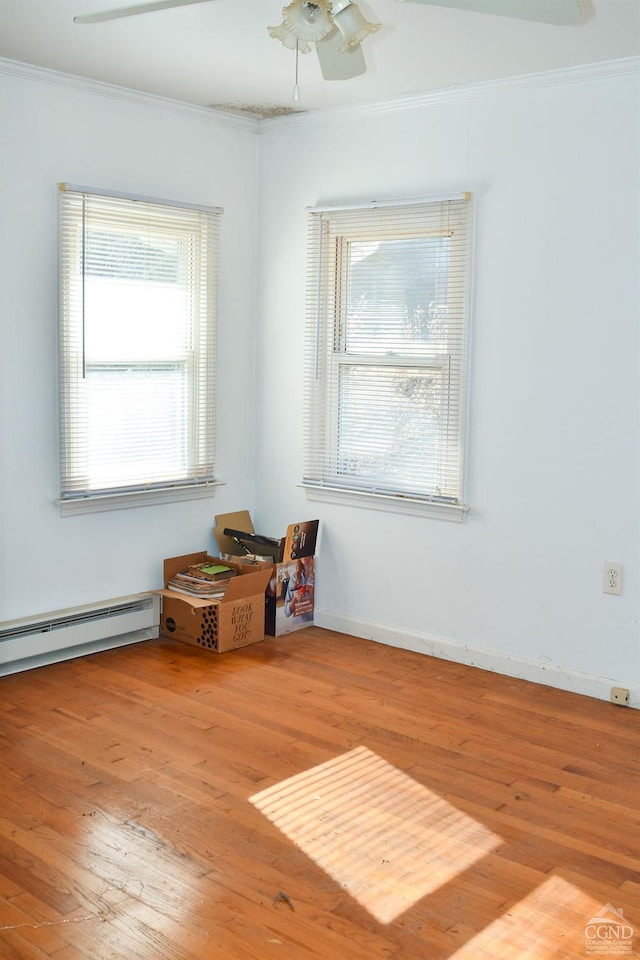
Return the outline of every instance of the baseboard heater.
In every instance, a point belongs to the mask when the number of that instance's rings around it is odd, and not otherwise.
[[[149,592],[56,611],[47,614],[0,623],[0,676],[91,653],[110,648],[153,638],[159,636],[160,606],[158,596]]]

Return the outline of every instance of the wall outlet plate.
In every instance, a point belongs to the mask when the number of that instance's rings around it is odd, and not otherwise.
[[[603,592],[608,594],[617,595],[622,595],[623,575],[623,567],[622,563],[609,561],[605,561],[603,573]]]
[[[619,687],[612,687],[610,691],[610,701],[617,704],[628,705],[630,693],[628,689]]]

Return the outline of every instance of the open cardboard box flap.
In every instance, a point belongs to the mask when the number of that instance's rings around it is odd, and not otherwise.
[[[272,574],[271,568],[268,568],[245,574],[235,576],[228,581],[222,601],[222,602],[237,600],[249,596],[260,594],[265,592]]]
[[[224,529],[230,528],[246,532],[253,535],[255,531],[249,510],[243,510],[216,516],[216,524],[214,527],[214,533],[218,547],[220,552],[231,555],[242,555],[243,552],[235,539],[224,534]]]

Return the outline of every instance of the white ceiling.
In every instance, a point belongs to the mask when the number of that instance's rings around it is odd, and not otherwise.
[[[294,108],[304,110],[370,103],[472,83],[640,55],[640,0],[583,0],[586,14],[578,25],[560,27],[497,16],[391,0],[357,0],[368,20],[382,22],[382,29],[362,42],[368,68],[366,75],[346,81],[323,81],[314,51],[300,58],[300,102],[292,103],[296,54],[268,36],[266,26],[280,24],[283,0],[219,0],[90,25],[74,24],[73,16],[127,5],[132,0],[0,0],[0,57],[204,106],[220,105],[254,109],[257,115],[268,115]]]

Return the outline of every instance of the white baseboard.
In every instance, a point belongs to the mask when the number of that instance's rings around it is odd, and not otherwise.
[[[439,637],[415,633],[378,623],[315,608],[314,621],[316,626],[400,648],[498,673],[506,676],[522,679],[610,702],[611,687],[615,686],[630,689],[629,707],[640,709],[640,686],[619,678],[601,677],[568,669],[548,661],[534,661],[492,649],[474,646]]]

